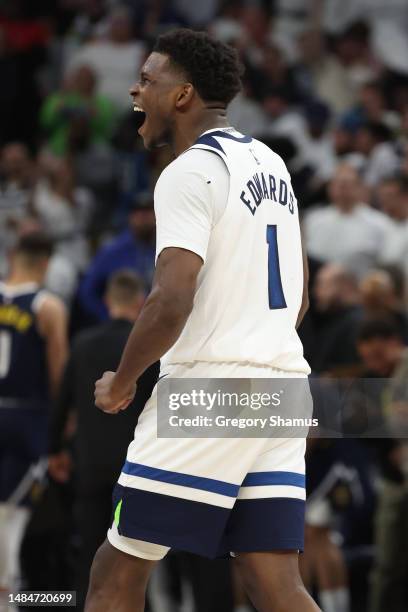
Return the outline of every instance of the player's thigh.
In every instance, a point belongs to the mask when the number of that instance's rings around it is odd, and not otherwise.
[[[131,585],[137,589],[145,589],[150,575],[157,561],[148,560],[124,552],[111,545],[107,538],[99,548],[96,554],[92,565],[91,572],[90,591],[102,591],[122,588],[127,588]]]

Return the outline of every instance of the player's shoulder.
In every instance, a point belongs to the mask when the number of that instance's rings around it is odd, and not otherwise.
[[[226,165],[219,155],[209,150],[194,148],[189,148],[170,163],[162,172],[156,184],[156,190],[163,188],[175,188],[178,186],[182,186],[188,177],[193,177],[204,180],[211,176],[228,172]]]
[[[260,155],[268,160],[277,170],[285,172],[289,174],[286,164],[281,156],[269,146],[260,140],[253,138],[250,147]]]
[[[46,289],[40,289],[33,300],[32,306],[34,313],[38,316],[43,318],[60,316],[61,317],[66,317],[66,308],[62,299]]]

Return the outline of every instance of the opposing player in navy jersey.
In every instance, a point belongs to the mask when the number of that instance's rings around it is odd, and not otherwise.
[[[141,79],[131,90],[135,110],[145,111],[145,119],[139,131],[147,149],[169,144],[176,156],[158,179],[154,196],[157,230],[155,282],[131,334],[117,372],[107,372],[96,384],[96,405],[110,414],[126,408],[133,396],[135,383],[147,366],[161,357],[161,375],[169,378],[218,379],[292,378],[305,380],[310,371],[296,329],[305,311],[307,278],[304,273],[297,203],[287,169],[281,158],[261,142],[238,132],[227,123],[226,108],[240,88],[240,69],[235,51],[201,32],[178,30],[162,35],[142,68]],[[304,438],[166,438],[157,436],[157,386],[140,418],[114,493],[114,518],[106,541],[96,554],[85,612],[143,612],[145,587],[152,568],[172,547],[212,558],[231,553],[252,601],[259,612],[312,612],[319,609],[301,584],[297,557],[303,546],[305,491]]]
[[[12,583],[16,574],[19,545],[29,513],[24,496],[16,495],[21,499],[15,500],[16,492],[30,468],[48,454],[47,431],[50,402],[58,387],[67,353],[67,318],[64,306],[60,299],[42,289],[43,283],[52,249],[49,239],[43,233],[35,232],[21,238],[11,258],[10,273],[6,280],[0,283],[0,570],[0,589],[13,588]],[[22,507],[14,507],[14,502],[22,502]]]

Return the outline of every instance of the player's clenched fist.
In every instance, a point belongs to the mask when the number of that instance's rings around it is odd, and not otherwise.
[[[118,393],[116,389],[114,389],[115,373],[108,371],[103,374],[102,378],[97,381],[95,385],[95,394],[94,392],[96,406],[106,413],[115,414],[122,410],[126,409],[133,399],[136,391],[136,385],[129,391]]]

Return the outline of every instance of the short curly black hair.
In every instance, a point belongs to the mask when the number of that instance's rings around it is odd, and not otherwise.
[[[195,88],[200,96],[205,101],[220,101],[227,105],[241,89],[242,85],[241,80],[243,69],[239,61],[237,52],[231,47],[210,37],[207,33],[188,29],[180,28],[161,35],[156,42],[153,51],[169,56],[171,62],[176,68],[181,69],[187,78]]]

